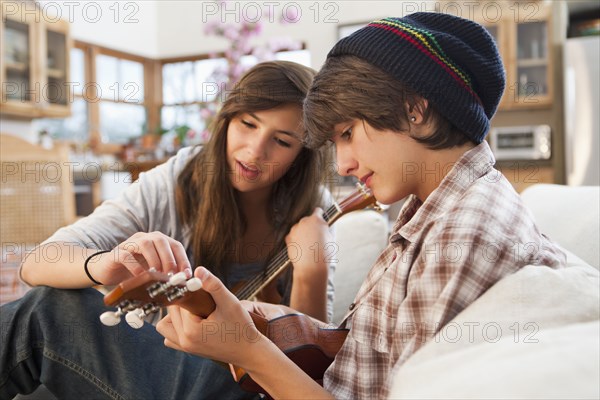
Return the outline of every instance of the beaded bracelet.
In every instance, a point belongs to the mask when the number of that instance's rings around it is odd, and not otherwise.
[[[87,257],[84,264],[84,270],[89,279],[94,283],[98,285],[103,285],[102,283],[94,279],[90,273],[88,269],[88,262],[94,257],[101,254],[111,252],[111,250],[104,250],[95,253]]]

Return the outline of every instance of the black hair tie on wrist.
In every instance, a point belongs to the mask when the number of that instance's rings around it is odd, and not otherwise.
[[[103,285],[102,283],[94,279],[90,273],[88,269],[88,262],[94,257],[101,254],[111,252],[111,250],[104,250],[95,253],[87,257],[84,264],[84,270],[89,279],[94,283],[98,285]]]

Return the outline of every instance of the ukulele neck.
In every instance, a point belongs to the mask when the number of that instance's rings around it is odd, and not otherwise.
[[[271,261],[263,273],[257,275],[236,291],[236,296],[241,300],[248,300],[253,298],[265,288],[269,284],[286,268],[291,264],[287,252],[287,248],[283,248]],[[344,214],[353,211],[362,209],[375,203],[375,199],[367,188],[360,184],[357,184],[357,190],[353,192],[350,196],[342,200],[339,204],[335,202],[323,213],[323,217],[328,224],[330,226]]]
[[[253,278],[236,293],[236,296],[241,300],[248,300],[253,298],[265,288],[269,284],[286,268],[291,264],[287,254],[287,248],[284,248],[275,256],[266,268],[264,273],[259,274]],[[334,222],[344,213],[338,204],[335,203],[323,213],[323,217],[329,226]]]

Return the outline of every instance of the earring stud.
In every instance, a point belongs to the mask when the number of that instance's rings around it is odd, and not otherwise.
[[[414,116],[410,116],[410,121],[412,122],[416,122],[416,117]]]

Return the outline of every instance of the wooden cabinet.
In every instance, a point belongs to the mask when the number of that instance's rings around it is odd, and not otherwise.
[[[0,29],[0,42],[2,46],[2,61],[0,70],[1,88],[1,115],[31,118],[44,117],[66,117],[70,115],[70,99],[72,89],[69,85],[69,56],[72,43],[69,33],[69,22],[46,15],[32,2],[4,2],[0,3],[2,7],[2,21]]]
[[[495,12],[492,17],[475,19],[485,26],[496,40],[503,59],[507,76],[507,83],[503,98],[500,105],[501,110],[536,108],[550,108],[553,101],[553,71],[551,35],[552,29],[552,19],[551,8],[542,2],[535,1],[521,2],[494,2]]]
[[[515,189],[519,193],[531,185],[542,183],[555,183],[554,174],[554,168],[549,164],[541,163],[534,161],[528,161],[523,160],[519,161],[506,161],[498,162],[495,166],[507,179]]]

